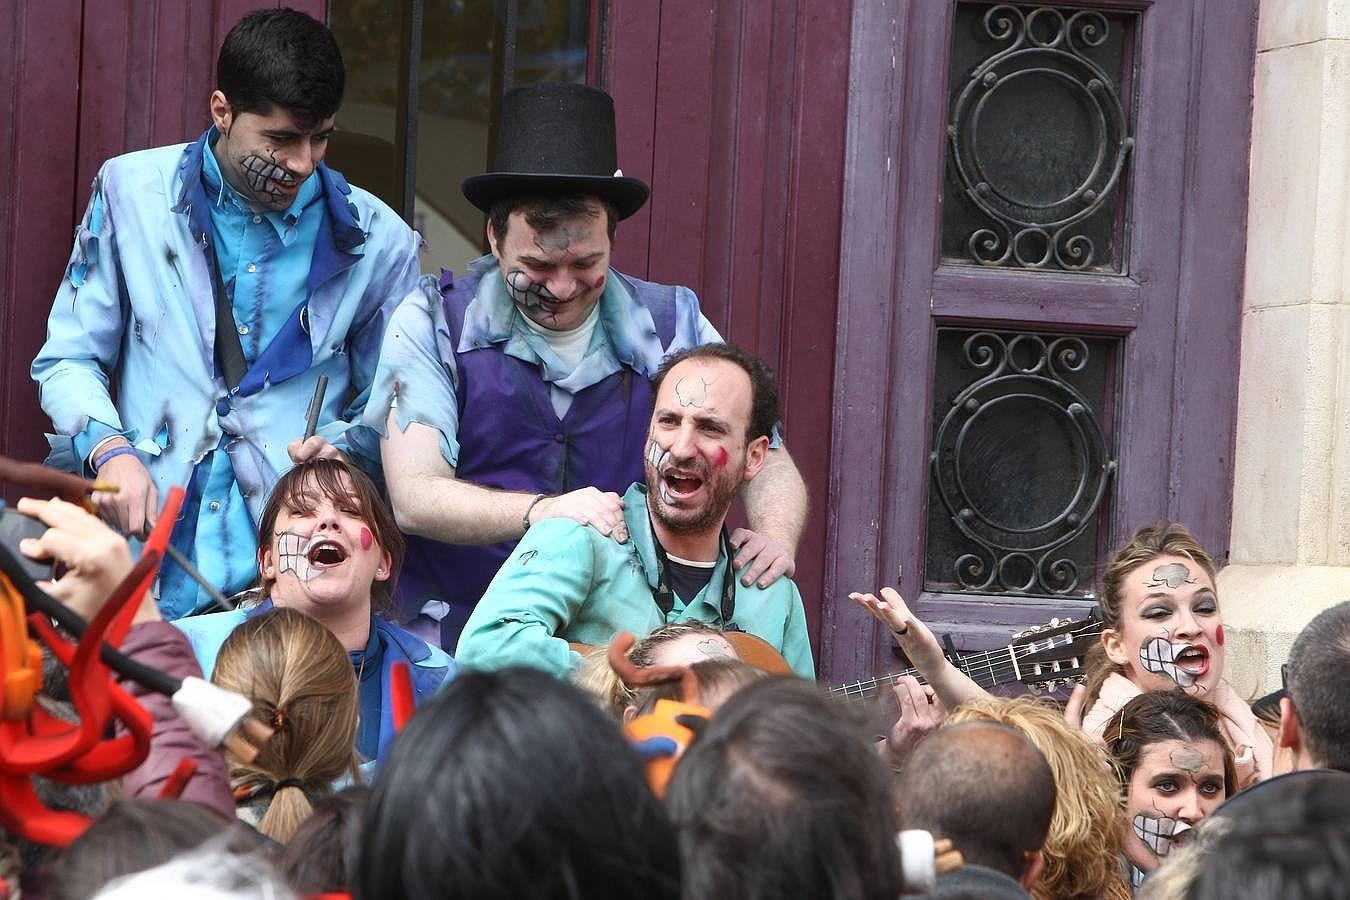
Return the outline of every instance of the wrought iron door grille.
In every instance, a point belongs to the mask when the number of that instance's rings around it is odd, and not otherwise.
[[[1116,466],[1111,423],[1119,341],[1110,338],[938,328],[935,364],[932,444],[929,459],[928,512],[925,589],[932,591],[1078,597],[1089,595],[1101,533],[1105,535]]]
[[[1128,222],[1125,186],[1133,143],[1134,37],[1139,14],[1130,12],[967,2],[957,4],[952,35],[942,253],[950,261],[1002,267],[1123,273]]]

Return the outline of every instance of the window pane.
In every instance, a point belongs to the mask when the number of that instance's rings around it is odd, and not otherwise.
[[[587,0],[450,0],[423,4],[422,42],[418,64],[416,187],[413,224],[429,243],[422,269],[432,272],[442,267],[463,273],[466,263],[483,252],[483,216],[460,193],[462,179],[485,171],[504,78],[518,85],[543,80],[585,81],[590,12]],[[402,162],[395,154],[396,113],[399,99],[403,0],[331,0],[330,23],[342,49],[348,72],[347,94],[329,159],[354,183],[375,192],[396,209],[402,208],[398,190]]]
[[[1043,596],[1083,596],[1091,592],[1100,534],[1105,534],[1115,463],[1110,425],[1115,382],[1117,340],[1037,333],[1003,333],[939,327],[936,347],[925,585],[927,590]]]
[[[1133,49],[1138,13],[974,2],[957,5],[953,28],[949,82],[948,152],[943,207],[943,257],[959,263],[1096,272],[1124,272],[1127,226],[1125,182],[1133,145]]]

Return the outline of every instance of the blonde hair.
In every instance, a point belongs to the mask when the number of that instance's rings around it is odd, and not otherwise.
[[[724,694],[723,700],[739,689],[768,676],[766,672],[736,658],[713,658],[690,664],[701,693],[699,704],[713,711],[708,700],[718,694]],[[649,686],[641,686],[635,689],[632,705],[639,716],[653,711],[657,702],[664,699],[683,700],[683,684],[680,679]]]
[[[227,638],[220,649],[212,679],[216,684],[244,695],[253,702],[254,715],[273,726],[275,733],[251,764],[227,754],[234,789],[247,789],[251,796],[272,793],[257,830],[284,845],[312,812],[309,794],[327,794],[334,779],[357,772],[355,741],[359,707],[357,683],[348,654],[336,637],[322,624],[295,609],[277,608],[245,620]]]
[[[617,720],[621,720],[627,707],[636,704],[636,692],[624,683],[609,665],[606,646],[599,646],[586,653],[580,664],[571,674],[570,681],[588,695],[603,709]],[[653,651],[660,646],[690,634],[723,634],[719,630],[701,622],[690,620],[663,625],[636,641],[626,654],[636,667],[646,668],[653,664]]]
[[[1137,529],[1127,543],[1111,557],[1103,573],[1098,602],[1104,630],[1119,630],[1125,578],[1136,568],[1162,556],[1181,556],[1189,559],[1204,569],[1213,582],[1216,569],[1211,558],[1185,526],[1175,522],[1163,520]],[[1087,672],[1087,694],[1083,709],[1090,709],[1098,699],[1102,685],[1111,674],[1124,674],[1122,667],[1108,660],[1102,644],[1098,643],[1089,650],[1085,664]]]
[[[1104,763],[1101,752],[1082,731],[1067,724],[1059,708],[1031,697],[1005,698],[986,696],[970,699],[953,711],[946,722],[992,721],[1016,728],[1042,752],[1054,775],[1057,797],[1048,836],[1041,851],[1045,868],[1030,893],[1039,900],[1097,900],[1130,900],[1130,891],[1124,877],[1120,860],[1126,825],[1118,782]]]

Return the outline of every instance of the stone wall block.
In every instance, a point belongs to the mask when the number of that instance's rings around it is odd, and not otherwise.
[[[1256,65],[1249,197],[1248,250],[1244,305],[1247,309],[1307,303],[1311,295],[1314,249],[1316,245],[1318,200],[1323,174],[1320,167],[1323,102],[1321,86],[1325,64],[1325,49],[1322,43],[1289,47],[1258,54]]]

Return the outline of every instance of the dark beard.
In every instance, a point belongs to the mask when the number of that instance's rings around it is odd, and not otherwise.
[[[662,480],[659,474],[650,464],[645,469],[645,479],[648,495],[648,510],[652,517],[672,532],[679,533],[694,533],[720,528],[740,485],[728,486],[720,482],[705,480],[705,484],[713,484],[711,501],[699,511],[681,510],[674,516],[660,500]]]

